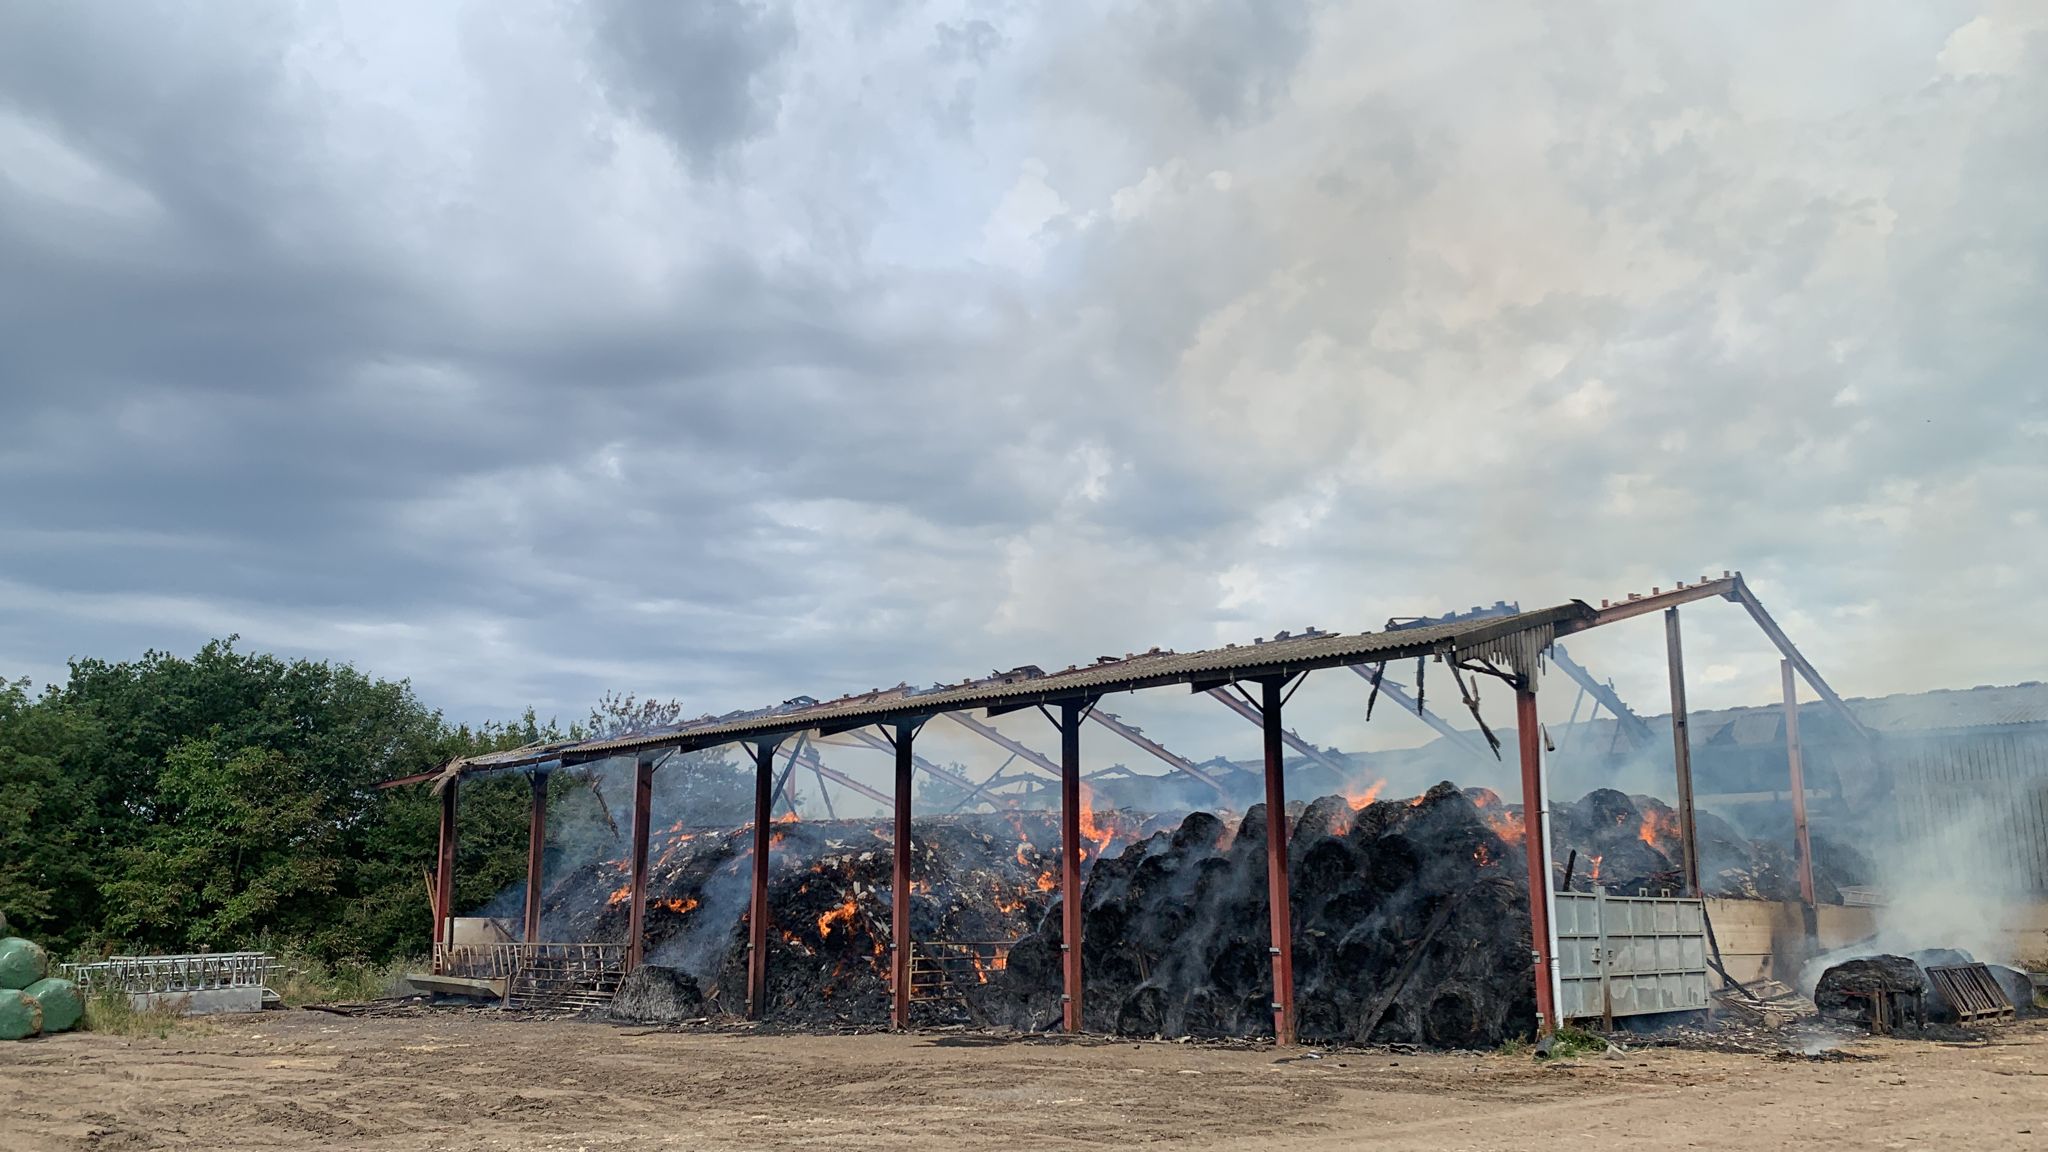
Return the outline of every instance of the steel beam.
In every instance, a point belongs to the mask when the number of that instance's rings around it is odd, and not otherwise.
[[[1516,692],[1518,746],[1521,770],[1523,835],[1533,947],[1532,952],[1540,1034],[1549,1034],[1558,1023],[1553,995],[1549,885],[1550,870],[1543,846],[1543,814],[1547,807],[1541,768],[1542,738],[1535,691],[1532,685],[1518,684]]]
[[[1812,689],[1819,695],[1860,740],[1867,742],[1874,740],[1874,733],[1864,726],[1838,694],[1827,684],[1818,671],[1801,653],[1766,610],[1738,573],[1734,581],[1733,597],[1746,609],[1754,621],[1780,651],[1783,658],[1794,666]]]
[[[1082,886],[1080,868],[1080,812],[1081,798],[1079,734],[1083,704],[1069,701],[1060,703],[1061,768],[1060,854],[1061,858],[1063,1026],[1069,1034],[1083,1031]]]
[[[839,783],[845,787],[876,802],[886,808],[893,804],[892,797],[826,765],[814,744],[796,752],[783,748],[778,754],[793,759],[799,759],[819,776]]]
[[[530,788],[530,806],[528,863],[524,913],[523,938],[528,943],[536,943],[541,939],[544,856],[548,810],[548,789],[550,773],[544,770],[537,770],[529,774]]]
[[[1615,716],[1620,729],[1631,749],[1647,748],[1653,740],[1653,735],[1646,722],[1621,699],[1610,684],[1599,681],[1586,669],[1570,657],[1561,645],[1553,645],[1550,651],[1550,660],[1597,702]]]
[[[1271,677],[1261,679],[1265,790],[1267,869],[1269,912],[1269,951],[1272,958],[1272,1008],[1277,1045],[1290,1046],[1295,1042],[1295,1026],[1290,895],[1287,840],[1288,834],[1284,772],[1282,713],[1284,678]]]
[[[1740,583],[1739,575],[1725,576],[1719,579],[1703,580],[1689,586],[1682,583],[1669,590],[1655,589],[1648,597],[1630,594],[1630,598],[1618,603],[1604,603],[1590,616],[1561,619],[1554,626],[1555,636],[1564,636],[1715,596],[1734,600]]]
[[[978,786],[969,778],[920,756],[913,756],[914,767],[959,788],[974,792],[978,790]],[[840,733],[878,751],[893,752],[893,747],[886,738],[865,729],[855,729]]]
[[[1342,776],[1348,777],[1352,770],[1350,766],[1342,764],[1291,731],[1280,730],[1276,738],[1269,731],[1269,739],[1277,738],[1281,742]],[[1263,719],[1261,709],[1234,695],[1228,687],[1208,689],[1207,694],[1252,723],[1271,728]]]
[[[625,968],[629,972],[639,966],[643,959],[648,861],[648,846],[651,824],[652,779],[656,761],[652,753],[643,753],[635,758],[635,796],[631,832],[628,935]]]
[[[911,841],[913,757],[912,748],[915,724],[906,722],[895,725],[895,765],[892,890],[891,1025],[898,1030],[908,1029],[910,1021],[911,970]]]
[[[1143,734],[1141,729],[1122,721],[1119,717],[1096,708],[1088,711],[1087,716],[1180,772],[1193,778],[1215,790],[1220,797],[1227,796],[1224,786],[1194,763],[1175,753]]]
[[[1679,830],[1684,890],[1688,896],[1701,897],[1700,874],[1696,829],[1688,718],[1684,675],[1679,611],[1676,606],[1665,609],[1665,627],[1670,688],[1674,761],[1677,787]]]
[[[454,887],[457,845],[458,778],[449,778],[442,788],[437,864],[435,905],[436,919],[434,937],[435,943],[453,947]]]
[[[761,1020],[766,1006],[769,859],[773,802],[775,792],[774,769],[775,750],[780,741],[770,739],[753,744],[756,772],[752,843],[747,1000],[749,1019]],[[796,765],[792,757],[790,769]]]
[[[1781,660],[1781,674],[1786,744],[1798,859],[1801,900],[1810,908],[1816,901],[1803,769],[1803,754],[1799,730],[1799,710],[1794,663],[1789,659]]]
[[[1061,777],[1061,767],[1040,753],[1005,735],[998,730],[973,718],[965,712],[948,712],[943,714],[947,718],[998,745],[1056,779]]]

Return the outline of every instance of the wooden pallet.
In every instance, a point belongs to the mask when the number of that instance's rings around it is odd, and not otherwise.
[[[1961,965],[1927,967],[1926,971],[1936,990],[1941,994],[1959,1023],[1972,1023],[2015,1018],[2015,1006],[1983,963]]]

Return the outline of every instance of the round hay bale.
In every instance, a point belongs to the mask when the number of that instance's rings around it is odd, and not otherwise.
[[[84,999],[80,987],[70,980],[57,977],[49,977],[34,983],[22,991],[40,1005],[42,1012],[42,1031],[53,1034],[68,1031],[77,1025],[84,1013]]]
[[[20,990],[44,978],[48,969],[47,955],[39,945],[22,938],[11,937],[0,940],[0,989]]]
[[[21,990],[0,990],[0,1040],[16,1040],[34,1036],[40,1032],[42,1024],[42,1008],[38,1002]]]

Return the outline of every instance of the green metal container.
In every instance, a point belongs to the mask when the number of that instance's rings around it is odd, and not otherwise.
[[[22,991],[40,1005],[42,1012],[42,1030],[46,1033],[59,1033],[74,1029],[84,1014],[84,1001],[82,991],[74,982],[58,977],[49,977],[32,984]]]
[[[37,1035],[41,1031],[43,1013],[40,1005],[36,1000],[20,990],[0,990],[0,1040],[17,1040]]]
[[[12,937],[0,940],[0,989],[22,989],[46,977],[48,968],[47,954],[39,945],[23,938]]]

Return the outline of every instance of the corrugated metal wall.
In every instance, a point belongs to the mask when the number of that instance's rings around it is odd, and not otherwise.
[[[2000,730],[1979,729],[1920,735],[1891,734],[1883,740],[1885,758],[1894,775],[1894,811],[1903,840],[1914,843],[1961,826],[1973,843],[1988,838],[1992,857],[2010,861],[2027,889],[2048,894],[2048,731],[2035,724]]]

